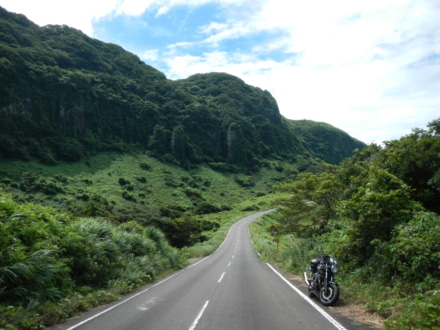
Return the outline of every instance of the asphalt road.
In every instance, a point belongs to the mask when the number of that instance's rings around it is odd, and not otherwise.
[[[234,224],[224,242],[218,250],[208,257],[202,259],[188,267],[144,288],[120,301],[86,313],[52,329],[91,329],[110,330],[114,329],[189,330],[235,330],[252,330],[299,329],[303,330],[316,329],[359,329],[359,326],[347,327],[347,319],[344,326],[326,312],[324,307],[314,303],[298,290],[273,267],[261,261],[252,247],[247,224],[268,211],[249,216]]]

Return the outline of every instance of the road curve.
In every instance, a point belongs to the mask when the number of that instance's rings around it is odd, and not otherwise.
[[[227,237],[221,246],[211,255],[198,261],[190,266],[146,287],[122,300],[86,313],[65,323],[51,328],[58,330],[88,329],[111,330],[129,329],[138,330],[146,329],[157,330],[235,330],[254,330],[299,329],[303,330],[320,329],[347,329],[298,291],[271,266],[262,262],[253,249],[249,235],[248,226],[255,219],[270,211],[263,211],[244,218],[232,226]]]

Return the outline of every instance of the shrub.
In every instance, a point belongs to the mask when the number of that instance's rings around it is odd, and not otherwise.
[[[218,222],[212,221],[201,221],[200,226],[201,230],[205,231],[209,231],[216,230],[220,227],[220,224]]]
[[[251,187],[255,186],[255,183],[252,177],[236,176],[234,178],[235,182],[237,182],[240,186],[245,187]]]
[[[12,183],[13,182],[9,179],[2,179],[0,182],[1,183],[6,184],[4,185],[8,185]]]
[[[440,329],[440,315],[439,311],[440,301],[440,290],[436,289],[423,294],[419,293],[414,296],[412,296],[402,299],[402,301],[398,301],[399,307],[398,311],[391,316],[385,323],[388,329]]]
[[[85,194],[81,194],[83,195],[79,195],[78,194],[77,199],[85,201],[89,201],[90,198],[89,195]]]
[[[148,170],[152,169],[151,165],[148,164],[144,162],[143,162],[139,164],[140,168],[144,170]]]
[[[217,163],[209,163],[209,165],[213,170],[221,172],[227,172],[236,173],[240,171],[240,169],[236,166],[234,165],[221,162]]]
[[[129,184],[127,185],[126,186],[125,184],[124,189],[128,191],[133,191],[134,190],[134,186],[133,186]]]
[[[126,180],[123,178],[119,178],[118,181],[119,185],[123,186],[125,185],[129,185],[130,183],[130,181]]]
[[[58,181],[62,183],[68,183],[68,178],[63,175],[59,174],[54,177],[57,181]]]
[[[81,181],[85,183],[87,185],[93,185],[93,181],[89,179],[82,179]]]
[[[154,242],[146,237],[142,233],[123,231],[117,231],[114,236],[115,243],[118,245],[120,250],[123,254],[135,256],[144,256],[150,254],[154,252],[156,248]]]
[[[29,172],[23,172],[22,176],[19,183],[19,187],[21,191],[28,192],[41,192],[47,195],[55,195],[63,192],[63,189],[52,179],[47,180],[33,173]]]
[[[254,204],[252,205],[245,206],[240,210],[245,211],[257,211],[261,208],[257,205]]]
[[[44,141],[39,142],[35,140],[31,140],[29,144],[28,149],[31,155],[44,164],[48,165],[52,165],[56,163],[55,159],[51,151],[45,143]]]
[[[161,216],[171,218],[177,218],[181,216],[186,211],[184,208],[177,205],[169,205],[166,207],[162,207],[160,208],[160,212]]]
[[[206,201],[203,201],[196,207],[194,212],[197,214],[202,214],[217,213],[222,211],[224,210],[220,207],[210,202]]]
[[[413,219],[406,224],[399,225],[396,230],[397,234],[386,248],[389,252],[388,257],[393,267],[394,271],[390,270],[394,275],[398,274],[403,280],[417,283],[417,289],[423,292],[434,289],[440,285],[440,270],[438,266],[438,260],[440,256],[440,216],[434,213],[426,212],[418,212]]]
[[[2,287],[2,298],[6,301],[12,302],[17,301],[25,302],[32,298],[41,301],[55,299],[59,298],[61,294],[59,290],[54,287],[57,278],[62,271],[61,264],[57,262],[53,256],[53,252],[48,250],[38,250],[29,255],[22,251],[18,251],[12,247],[3,250],[3,258],[15,261],[5,265],[3,261],[0,265],[0,284]]]
[[[132,195],[126,191],[124,191],[122,192],[122,196],[125,200],[129,201],[136,202],[136,198]]]
[[[80,160],[84,156],[85,152],[84,151],[84,146],[80,142],[75,139],[67,139],[67,138],[59,142],[55,146],[56,159],[72,162],[76,162]]]
[[[29,172],[23,172],[20,180],[19,187],[22,191],[27,192],[29,192],[35,189],[35,185],[38,179],[38,177],[36,174]]]
[[[47,195],[55,195],[63,192],[63,189],[56,184],[56,183],[52,181],[48,181],[40,180],[36,188],[43,193]]]
[[[186,188],[185,187],[184,192],[189,198],[202,198],[202,196],[199,190],[196,189]]]

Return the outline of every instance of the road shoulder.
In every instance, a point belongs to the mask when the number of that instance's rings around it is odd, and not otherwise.
[[[342,296],[335,306],[331,306],[327,307],[320,304],[318,300],[314,299],[314,301],[319,307],[323,309],[346,328],[349,329],[363,330],[384,329],[383,319],[366,311],[364,307],[360,304],[349,304],[345,302]],[[275,265],[271,264],[281,275],[304,294],[308,296],[307,287],[302,278],[293,274],[286,272]],[[291,294],[295,294],[293,290]],[[341,293],[343,295],[343,288]]]

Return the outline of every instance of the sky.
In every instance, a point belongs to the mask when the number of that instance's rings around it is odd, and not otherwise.
[[[186,78],[197,73],[224,72],[237,76],[248,84],[268,91],[276,98],[281,114],[288,119],[299,120],[306,119],[330,124],[368,144],[394,140],[411,133],[414,128],[426,128],[427,123],[440,118],[440,0],[191,0],[0,0],[0,5],[9,11],[22,14],[38,25],[63,24],[73,27],[96,39],[120,45],[173,80]]]

